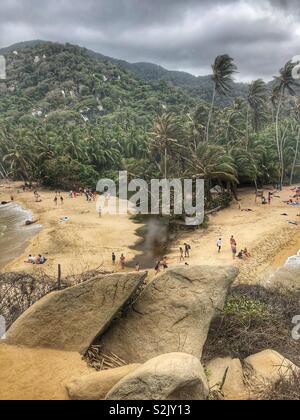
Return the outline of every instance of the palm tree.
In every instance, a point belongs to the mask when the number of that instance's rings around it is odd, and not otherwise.
[[[216,93],[222,96],[226,96],[231,90],[231,85],[233,81],[233,74],[237,72],[237,67],[233,63],[233,59],[228,54],[217,56],[214,63],[212,66],[213,73],[212,75],[213,87],[213,91],[211,105],[208,118],[206,133],[206,141],[209,142],[209,136],[210,126],[214,108]]]
[[[159,116],[154,126],[154,130],[151,134],[151,140],[150,149],[156,154],[155,158],[156,164],[160,172],[164,173],[165,179],[167,179],[168,175],[168,162],[167,162],[169,153],[173,150],[181,147],[178,141],[178,138],[180,134],[180,129],[175,117],[174,114],[169,113],[165,113],[161,116]],[[163,159],[163,169],[162,167],[161,162]]]
[[[294,155],[294,157],[291,170],[290,179],[290,185],[294,184],[293,183],[295,170],[296,168],[297,160],[299,152],[300,140],[300,129],[299,125],[300,119],[300,99],[298,96],[295,100],[295,110],[294,108],[295,120],[296,124],[294,128],[294,135],[296,132],[296,143],[294,151],[293,149]]]
[[[276,144],[278,153],[280,173],[280,178],[279,183],[281,190],[283,186],[284,176],[284,157],[283,153],[284,149],[283,141],[283,137],[281,137],[280,132],[279,121],[281,108],[283,103],[283,99],[286,91],[293,96],[295,95],[295,87],[299,86],[293,76],[293,71],[295,64],[290,61],[280,70],[280,75],[275,77],[275,85],[273,95],[278,98],[277,109],[275,121],[276,137]]]
[[[248,149],[249,137],[249,119],[250,109],[253,113],[252,122],[254,130],[257,132],[261,121],[261,117],[264,113],[264,107],[266,103],[268,90],[266,85],[264,81],[260,79],[252,82],[249,88],[247,100],[248,101],[247,118],[246,139],[247,137],[247,147]]]
[[[198,145],[196,150],[190,149],[190,157],[187,159],[189,163],[189,170],[193,176],[203,179],[210,180],[214,179],[235,184],[238,184],[238,176],[234,162],[231,156],[227,153],[225,148],[221,146],[204,143]]]

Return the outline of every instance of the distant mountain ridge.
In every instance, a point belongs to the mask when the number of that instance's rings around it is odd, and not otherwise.
[[[212,82],[210,76],[195,76],[186,72],[168,70],[161,66],[156,64],[144,62],[130,63],[126,61],[106,56],[100,53],[85,48],[91,57],[102,60],[106,60],[118,66],[123,69],[132,73],[137,77],[145,81],[165,81],[173,85],[182,89],[190,95],[197,98],[207,101],[211,101],[212,91]],[[237,97],[247,98],[248,84],[244,83],[233,83],[232,88],[232,92],[226,97],[218,97],[215,104],[222,106],[227,106]],[[14,44],[10,46],[0,49],[0,54],[5,54],[20,49],[27,48],[27,47],[31,48],[41,44],[49,43],[48,41],[38,40],[33,40]]]

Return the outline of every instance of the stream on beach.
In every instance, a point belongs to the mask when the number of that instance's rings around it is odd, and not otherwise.
[[[0,205],[0,269],[10,262],[22,255],[29,242],[41,229],[40,225],[36,225],[25,226],[26,220],[32,220],[32,216],[30,212],[21,208],[17,203],[8,203],[10,204]],[[167,219],[161,218],[150,217],[143,219],[144,226],[136,231],[141,239],[138,244],[135,244],[132,248],[142,253],[128,264],[133,268],[137,262],[145,269],[154,268],[155,263],[160,259],[167,255],[174,236]],[[285,264],[275,274],[278,279],[278,275],[284,281],[285,278],[300,276],[300,249],[298,253],[299,254],[289,257]],[[268,280],[273,281],[272,277]]]
[[[2,268],[11,261],[18,257],[23,253],[27,246],[29,241],[36,235],[41,228],[40,225],[25,226],[25,222],[32,219],[32,216],[30,212],[23,209],[15,203],[8,203],[10,204],[0,205],[0,269]]]

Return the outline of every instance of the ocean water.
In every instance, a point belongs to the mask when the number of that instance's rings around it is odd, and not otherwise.
[[[30,212],[23,209],[15,203],[11,203],[6,205],[0,205],[0,269],[2,267],[22,254],[28,244],[28,241],[36,235],[41,228],[40,225],[25,226],[26,220],[32,220],[32,216]]]

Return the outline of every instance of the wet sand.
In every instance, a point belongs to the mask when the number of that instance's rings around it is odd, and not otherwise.
[[[23,209],[15,203],[11,203],[6,205],[0,205],[0,267],[4,266],[24,252],[31,239],[39,232],[40,228],[38,224],[29,226],[26,226],[25,223],[27,220],[31,220],[32,216],[30,212]]]

